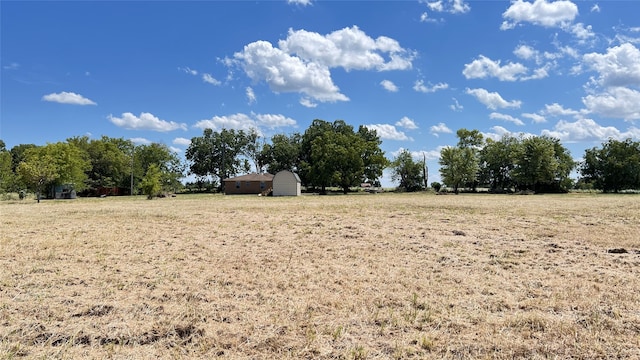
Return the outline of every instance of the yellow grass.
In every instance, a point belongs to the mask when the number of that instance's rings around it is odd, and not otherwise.
[[[377,194],[321,197],[267,198],[236,196],[186,196],[148,201],[141,198],[80,199],[72,201],[0,202],[0,358],[129,358],[330,359],[443,359],[640,358],[640,197],[595,195],[529,196]],[[629,253],[607,253],[612,248],[624,248]]]

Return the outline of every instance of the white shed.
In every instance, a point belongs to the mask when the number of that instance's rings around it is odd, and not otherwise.
[[[300,179],[298,175],[290,171],[282,170],[274,175],[273,180],[273,196],[297,196],[301,195],[301,183]]]

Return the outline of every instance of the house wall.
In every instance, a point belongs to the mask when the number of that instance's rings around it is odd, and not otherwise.
[[[265,182],[257,181],[225,181],[225,194],[229,195],[234,194],[259,194],[264,191],[272,187],[273,181],[263,181]]]
[[[282,171],[277,173],[274,177],[273,182],[274,185],[273,190],[273,196],[297,196],[301,194],[301,187],[295,176],[292,172],[286,171]]]

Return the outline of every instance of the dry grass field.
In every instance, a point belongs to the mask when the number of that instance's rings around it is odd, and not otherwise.
[[[0,202],[0,358],[93,358],[138,359],[169,358],[290,359],[605,359],[640,359],[640,197],[599,195],[474,195],[382,194],[285,198],[210,195],[184,196],[148,201],[141,198],[80,199],[71,201]],[[628,252],[618,254],[607,251],[622,248]]]

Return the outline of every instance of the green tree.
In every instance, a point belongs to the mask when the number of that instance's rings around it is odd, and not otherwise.
[[[184,172],[184,166],[175,152],[171,151],[166,145],[157,143],[152,143],[148,145],[140,145],[135,147],[134,154],[134,179],[135,183],[139,183],[147,172],[150,166],[155,164],[160,169],[161,179],[161,189],[167,191],[178,191],[182,186],[180,180],[183,176]]]
[[[162,174],[158,165],[154,163],[149,166],[140,184],[141,189],[143,194],[147,195],[147,199],[151,200],[152,199],[159,194],[162,188],[161,181]]]
[[[601,148],[595,148],[585,150],[584,160],[580,168],[580,172],[583,177],[583,181],[593,184],[595,188],[607,192],[618,192],[625,189],[640,189],[640,142],[635,142],[630,139],[622,141],[610,139],[605,143],[603,143]]]
[[[508,135],[495,142],[491,139],[487,139],[485,146],[479,152],[479,182],[484,185],[488,185],[491,191],[495,191],[509,189],[514,186],[514,181],[512,177],[512,172],[515,167],[515,157],[518,152],[518,148],[521,144],[520,139]]]
[[[18,172],[25,183],[38,194],[38,201],[43,191],[50,186],[71,183],[79,190],[83,189],[86,176],[85,172],[90,165],[83,152],[77,147],[67,143],[60,142],[38,147],[30,148],[25,151],[25,160],[18,165]]]
[[[382,177],[384,169],[389,166],[389,162],[381,148],[382,141],[380,139],[375,129],[369,129],[364,126],[360,126],[357,135],[363,140],[363,147],[361,156],[364,164],[364,177],[363,182],[367,182],[372,184],[375,186],[380,186],[380,181],[378,180]]]
[[[270,173],[274,174],[282,170],[287,170],[297,172],[300,166],[301,148],[302,136],[298,133],[294,133],[288,136],[284,134],[277,134],[271,137],[271,144],[265,144],[262,149],[261,156],[263,162]]]
[[[391,162],[392,180],[399,183],[398,189],[409,192],[424,190],[424,165],[422,161],[415,162],[409,150],[403,149],[397,157]]]
[[[475,150],[469,147],[446,147],[441,150],[439,162],[440,166],[440,172],[442,180],[445,185],[453,187],[455,193],[459,193],[459,188],[465,184],[473,184],[476,180],[476,176],[479,169],[478,160]]]
[[[515,166],[512,172],[512,176],[520,189],[528,189],[537,192],[558,192],[567,191],[571,184],[570,173],[575,166],[575,163],[570,155],[569,151],[563,147],[558,139],[545,136],[539,137],[529,137],[522,140],[515,157]]]
[[[6,148],[4,141],[0,139],[0,193],[4,193],[15,190],[15,176],[14,172],[12,168],[12,157],[10,152]]]
[[[211,129],[204,129],[203,136],[192,138],[190,146],[186,149],[185,156],[190,164],[190,173],[200,178],[205,178],[209,176],[214,180],[219,180],[222,188],[224,178],[235,176],[241,172],[248,172],[250,168],[248,161],[243,156],[247,153],[246,149],[249,141],[245,132],[242,130],[237,131],[233,129],[229,130],[223,129],[219,132],[215,132]]]

